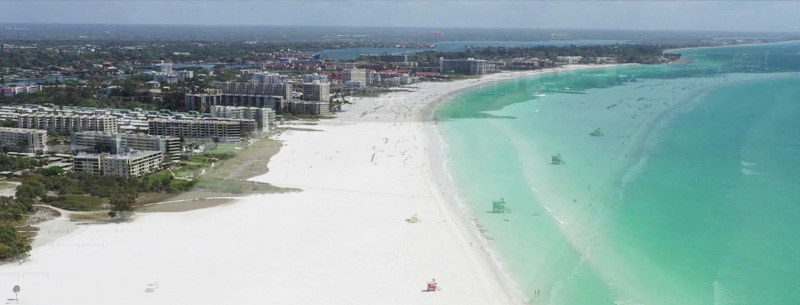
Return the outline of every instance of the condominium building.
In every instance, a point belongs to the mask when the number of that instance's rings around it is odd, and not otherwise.
[[[482,75],[487,73],[486,60],[478,60],[473,58],[463,59],[448,59],[440,58],[440,67],[441,73],[454,73],[472,75]]]
[[[274,84],[280,84],[284,83],[283,78],[281,75],[267,72],[255,72],[257,73],[253,73],[252,78],[251,76],[252,81],[255,81],[259,83]]]
[[[212,117],[221,118],[244,119],[255,120],[259,131],[268,131],[275,122],[275,112],[271,109],[267,108],[247,107],[225,106],[211,106],[211,113]]]
[[[180,71],[176,71],[175,73],[179,81],[185,81],[194,77],[194,72],[191,70],[178,70]]]
[[[360,69],[355,68],[351,69],[347,69],[343,71],[342,80],[345,84],[352,83],[360,83],[366,86],[367,82],[367,74],[366,69]]]
[[[132,151],[127,153],[114,155],[108,154],[92,154],[80,153],[73,158],[73,172],[125,178],[138,177],[159,171],[162,167],[163,156],[161,151]]]
[[[286,107],[286,101],[282,96],[266,95],[230,94],[210,94],[204,93],[202,94],[186,94],[185,99],[185,105],[187,110],[192,111],[204,112],[205,113],[210,112],[210,108],[215,105],[226,106],[253,107],[262,108],[268,108],[281,113]]]
[[[178,75],[174,73],[156,72],[153,76],[153,81],[160,83],[163,83],[174,84],[178,83],[179,79]]]
[[[30,129],[16,128],[0,127],[0,150],[5,151],[32,153],[43,153],[47,151],[47,132],[44,130]]]
[[[157,72],[167,73],[168,74],[172,74],[173,72],[173,64],[174,63],[161,61],[161,62],[154,65],[155,68]]]
[[[105,115],[84,115],[62,114],[47,113],[45,114],[21,114],[18,118],[18,127],[30,129],[44,129],[51,135],[68,135],[73,132],[88,131],[117,132],[119,127],[117,117]]]
[[[239,142],[243,133],[257,133],[257,124],[254,120],[213,118],[211,119],[154,119],[148,121],[148,130],[150,135],[158,135],[178,137],[186,141],[207,141],[230,142]]]
[[[257,83],[247,82],[216,82],[212,85],[216,88],[221,90],[223,94],[257,95],[280,96],[287,100],[291,99],[292,87],[292,83],[274,82],[261,82]]]
[[[119,154],[123,154],[132,151],[161,151],[164,157],[163,166],[171,166],[179,161],[181,149],[180,138],[176,137],[141,134],[113,133],[97,132],[77,132],[72,134],[71,148],[73,152],[86,152]]]
[[[303,100],[308,101],[312,101],[329,102],[330,98],[330,83],[322,83],[318,81],[315,81],[310,83],[304,83],[302,88],[303,94]]]
[[[381,82],[381,74],[373,70],[372,70],[367,73],[366,78],[366,85],[379,85]]]
[[[566,64],[576,64],[580,62],[583,58],[582,56],[557,56],[556,58],[556,62]]]
[[[296,114],[326,115],[330,115],[330,102],[310,101],[296,101],[291,101],[289,108],[291,113]]]

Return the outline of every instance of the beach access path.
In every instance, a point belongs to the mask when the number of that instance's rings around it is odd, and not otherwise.
[[[322,120],[315,126],[302,126],[320,131],[288,130],[278,137],[284,142],[280,152],[269,161],[269,173],[252,179],[278,186],[300,188],[303,192],[249,196],[233,204],[185,212],[140,214],[131,222],[75,226],[63,230],[46,221],[27,263],[10,263],[0,267],[0,297],[14,298],[11,287],[20,285],[20,304],[249,304],[510,304],[524,302],[490,259],[468,218],[447,198],[451,193],[434,176],[434,166],[443,163],[429,150],[434,139],[426,129],[426,109],[446,95],[471,86],[544,72],[530,71],[497,74],[453,82],[416,84],[410,92],[396,92],[381,97],[356,99],[333,119]],[[426,283],[435,278],[442,290],[425,293]],[[407,224],[406,219],[416,215],[422,222]]]

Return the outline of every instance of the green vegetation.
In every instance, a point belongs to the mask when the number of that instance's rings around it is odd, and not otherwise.
[[[0,153],[0,168],[4,171],[15,171],[25,169],[32,169],[46,164],[46,161],[43,161],[29,158],[19,157],[13,157],[3,153]]]
[[[471,48],[461,52],[443,52],[429,51],[418,53],[409,57],[409,60],[417,61],[422,66],[437,66],[440,57],[447,59],[477,58],[489,60],[495,60],[517,58],[534,58],[555,60],[557,56],[581,56],[585,58],[592,57],[614,57],[619,63],[657,63],[663,55],[672,60],[680,58],[680,54],[662,54],[667,47],[659,45],[629,44],[616,44],[614,45],[561,46],[513,47],[493,47]]]
[[[0,227],[0,259],[4,260],[10,258],[25,254],[32,249],[25,237],[17,231],[12,225],[2,224]]]
[[[91,211],[100,209],[104,201],[100,199],[100,198],[82,195],[61,195],[56,197],[48,196],[42,198],[42,202],[46,203],[59,208],[72,211]]]
[[[44,90],[34,93],[25,93],[10,97],[0,96],[0,103],[19,104],[52,104],[56,106],[73,106],[88,107],[129,109],[140,108],[153,110],[160,109],[180,110],[184,108],[183,102],[185,91],[179,90],[169,91],[160,99],[154,99],[150,93],[144,89],[144,82],[141,83],[140,90],[127,90],[107,95],[104,86],[98,82],[83,84],[73,81],[68,81],[57,86],[48,86]]]

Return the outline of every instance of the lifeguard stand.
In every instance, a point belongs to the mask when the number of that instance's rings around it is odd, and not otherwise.
[[[551,157],[551,164],[555,165],[559,165],[564,164],[564,162],[562,158],[560,153],[557,154]]]
[[[493,201],[492,212],[493,213],[504,213],[511,212],[511,210],[505,207],[506,201],[505,203],[504,198],[502,198],[498,201]]]

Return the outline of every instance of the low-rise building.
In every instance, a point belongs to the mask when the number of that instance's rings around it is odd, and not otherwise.
[[[302,101],[296,100],[291,102],[289,107],[292,114],[325,115],[330,115],[330,102],[310,101]]]
[[[48,150],[47,143],[47,131],[36,129],[10,128],[5,127],[0,127],[0,150],[5,151],[32,153],[43,153]]]
[[[12,97],[18,94],[23,93],[34,93],[38,92],[42,90],[42,86],[36,85],[22,85],[20,86],[10,86],[2,88],[2,94],[6,97]]]
[[[77,132],[72,134],[71,147],[72,153],[83,152],[122,154],[132,151],[161,151],[164,157],[163,166],[171,166],[179,161],[181,149],[180,138],[176,137],[141,134],[111,133],[98,132]]]
[[[255,95],[280,96],[287,100],[291,98],[292,88],[292,84],[288,82],[281,82],[274,80],[265,79],[265,81],[272,81],[270,82],[261,82],[257,83],[245,82],[217,82],[213,83],[214,87],[221,90],[221,94],[242,95]]]
[[[140,177],[161,170],[162,166],[163,155],[161,151],[132,151],[124,154],[92,154],[80,153],[73,158],[73,165],[72,169],[74,172],[90,174],[125,178],[136,177]]]
[[[556,58],[556,62],[563,64],[576,64],[580,62],[583,57],[581,56],[557,56]]]
[[[282,96],[268,95],[231,94],[215,94],[204,93],[200,94],[186,94],[185,99],[185,105],[187,110],[192,111],[204,112],[205,113],[210,112],[211,107],[216,105],[223,106],[253,107],[260,108],[268,108],[280,113],[287,107],[286,100]]]
[[[207,118],[205,119],[153,119],[148,121],[148,131],[150,135],[157,135],[177,137],[185,141],[204,141],[227,142],[240,142],[243,133],[252,134],[257,134],[257,124],[254,120],[236,119]]]

